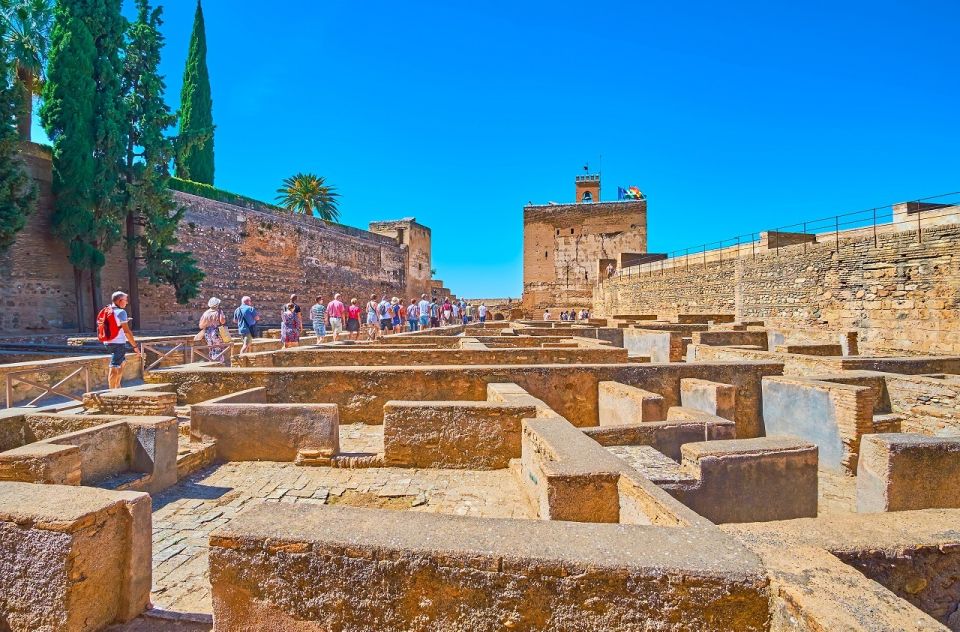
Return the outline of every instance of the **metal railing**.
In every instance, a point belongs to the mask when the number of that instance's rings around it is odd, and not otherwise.
[[[84,365],[73,371],[53,385],[43,384],[34,380],[23,377],[49,371],[49,368],[37,368],[27,369],[6,374],[6,408],[14,408],[14,387],[15,383],[21,383],[40,390],[44,392],[22,406],[31,407],[41,400],[49,396],[56,395],[75,401],[82,401],[82,396],[78,396],[61,389],[65,384],[73,378],[79,375],[83,376],[85,387],[85,393],[90,391],[90,377],[89,368]]]
[[[879,246],[880,235],[892,229],[899,233],[903,228],[915,229],[917,242],[922,244],[924,223],[928,225],[936,219],[954,216],[960,217],[960,192],[953,192],[905,202],[858,210],[739,235],[729,238],[671,251],[661,260],[626,267],[615,271],[613,278],[627,278],[635,276],[649,276],[665,270],[680,267],[690,268],[697,266],[705,267],[710,263],[722,263],[746,257],[756,258],[757,253],[772,250],[778,253],[780,248],[802,245],[805,252],[809,244],[832,243],[839,252],[842,237],[848,237],[857,231],[865,231],[866,236],[872,237],[875,248]],[[608,276],[601,274],[597,284],[602,285]],[[767,236],[766,242],[760,241],[763,233]]]

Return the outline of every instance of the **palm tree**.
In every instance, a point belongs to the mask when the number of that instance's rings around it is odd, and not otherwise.
[[[31,137],[31,129],[34,95],[40,95],[42,89],[49,42],[50,30],[53,18],[53,8],[51,0],[0,0],[0,19],[3,25],[3,37],[6,50],[15,68],[18,86],[21,92],[21,109],[18,115],[17,128],[21,140],[29,141]]]
[[[284,180],[282,187],[277,190],[278,195],[276,199],[279,205],[294,213],[301,214],[314,214],[324,220],[329,221],[337,221],[339,217],[338,203],[337,199],[339,196],[334,187],[326,185],[324,178],[313,174],[299,173]]]

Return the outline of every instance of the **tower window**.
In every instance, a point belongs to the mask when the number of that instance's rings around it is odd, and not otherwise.
[[[559,235],[560,233],[560,229],[556,229],[556,235]]]
[[[545,258],[548,258],[548,251],[545,251]]]
[[[574,229],[572,228],[571,227],[570,232],[571,235],[574,234]]]
[[[584,203],[592,203],[593,199],[592,197],[592,193],[589,191],[587,191],[583,193],[581,200]]]

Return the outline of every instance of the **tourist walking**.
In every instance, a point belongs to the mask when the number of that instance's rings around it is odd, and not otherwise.
[[[396,310],[397,316],[396,333],[402,333],[406,325],[406,306],[403,300],[398,298],[397,301]]]
[[[376,340],[378,336],[378,327],[379,319],[377,313],[378,309],[378,305],[375,294],[371,294],[369,300],[366,305],[366,316],[367,332],[369,340]]]
[[[315,300],[315,304],[311,307],[310,314],[314,332],[317,337],[317,342],[322,343],[326,333],[326,326],[327,308],[323,300],[322,296],[318,295]]]
[[[360,327],[361,309],[356,298],[351,298],[350,304],[347,310],[347,325],[348,339],[359,340]]]
[[[436,299],[432,299],[430,306],[430,319],[431,327],[435,328],[440,326],[439,319],[440,309]]]
[[[295,311],[296,307],[295,303],[291,302],[284,306],[281,316],[281,334],[280,338],[284,349],[298,346],[302,325],[300,315]]]
[[[427,329],[430,324],[430,304],[427,300],[427,295],[422,293],[420,300],[417,305],[419,317],[419,321],[420,329]]]
[[[230,343],[230,339],[225,327],[226,321],[225,315],[220,307],[222,301],[216,297],[211,297],[208,302],[208,308],[202,315],[199,322],[199,327],[209,349],[209,357],[210,361],[226,364],[226,349]]]
[[[478,315],[480,323],[485,323],[486,321],[488,309],[484,302],[482,302],[478,308]]]
[[[240,306],[235,310],[233,318],[238,327],[238,331],[242,339],[240,354],[248,352],[251,348],[253,341],[258,335],[258,330],[257,322],[261,319],[256,310],[252,305],[252,300],[250,296],[242,297]]]
[[[546,309],[543,315],[543,321],[547,321],[551,320],[551,314],[549,310],[550,309]]]
[[[300,329],[302,332],[303,326],[303,319],[302,310],[298,302],[298,294],[291,294],[290,297],[289,303],[294,305],[294,311],[300,324]]]
[[[444,325],[448,325],[452,323],[452,306],[449,297],[445,297],[442,309],[442,319]]]
[[[108,385],[110,389],[120,388],[122,381],[123,369],[126,359],[126,346],[128,342],[133,348],[134,352],[138,357],[141,353],[130,328],[130,320],[126,312],[128,301],[128,295],[120,290],[112,294],[111,303],[100,311],[97,318],[97,326],[98,340],[103,343],[106,350],[111,356],[108,377]]]
[[[419,308],[416,299],[412,298],[409,305],[406,309],[406,313],[409,331],[414,332],[418,331],[419,317]]]
[[[341,293],[335,293],[334,298],[327,306],[327,314],[332,332],[334,342],[338,341],[339,335],[343,332],[344,322],[347,315],[347,311],[345,306],[341,300]]]
[[[377,310],[380,327],[380,335],[382,336],[387,335],[392,328],[392,318],[391,305],[385,294],[378,304]]]

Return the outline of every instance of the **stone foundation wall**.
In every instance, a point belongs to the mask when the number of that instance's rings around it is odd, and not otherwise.
[[[610,279],[594,289],[594,311],[597,316],[655,312],[664,317],[684,313],[735,313],[738,320],[762,319],[770,325],[833,332],[858,331],[861,350],[898,350],[921,353],[960,353],[960,224],[923,228],[921,242],[915,230],[879,233],[876,246],[872,235],[857,233],[840,239],[839,250],[833,240],[751,253],[749,247],[720,261],[708,255],[706,267],[691,254],[688,261],[670,261],[663,270],[639,276]]]

